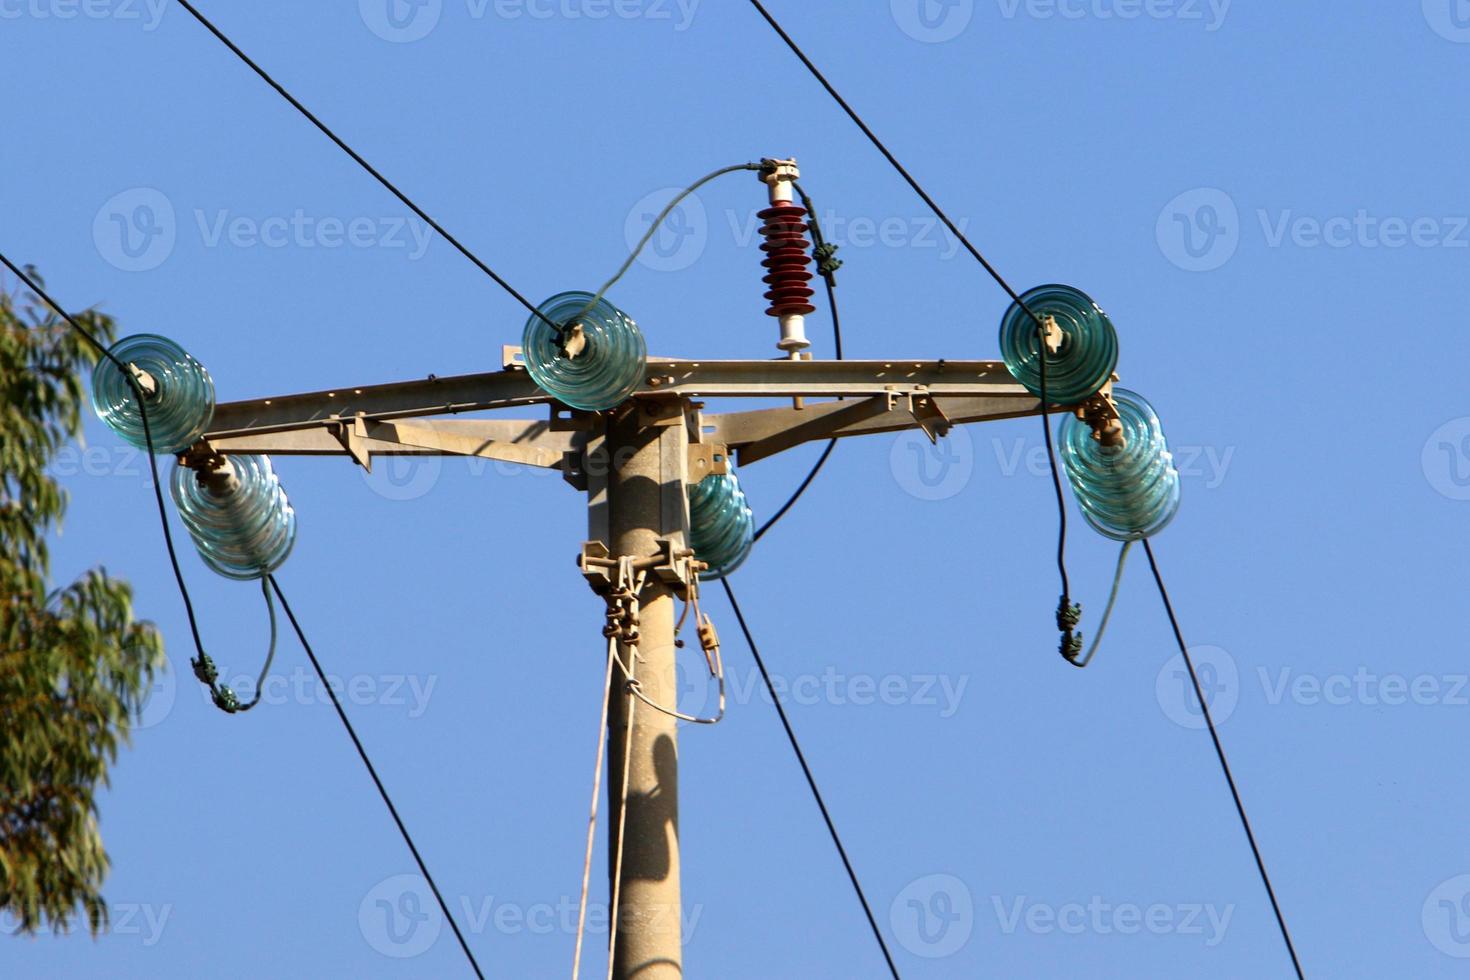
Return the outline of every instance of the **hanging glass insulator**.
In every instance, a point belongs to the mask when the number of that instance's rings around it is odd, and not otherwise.
[[[540,316],[532,315],[523,332],[523,350],[526,367],[539,388],[570,407],[590,411],[602,411],[622,403],[640,386],[646,376],[647,352],[643,335],[633,320],[603,298],[588,308],[594,294],[574,290],[556,295],[539,306]],[[563,326],[560,333],[545,321]]]
[[[1061,334],[1046,346],[1046,398],[1051,404],[1076,405],[1095,395],[1110,380],[1118,361],[1118,341],[1112,322],[1089,296],[1070,286],[1053,284],[1036,287],[1021,296],[1022,303],[1012,303],[1000,326],[1000,349],[1009,372],[1034,395],[1041,397],[1040,353],[1043,342],[1035,318],[1046,323],[1051,317]]]
[[[723,475],[709,475],[688,489],[690,512],[690,547],[694,550],[696,558],[711,567],[702,576],[707,579],[718,579],[734,572],[748,556],[753,545],[754,529],[753,515],[734,472]]]
[[[201,471],[177,465],[173,473],[171,490],[182,519],[206,565],[227,578],[243,580],[257,579],[277,569],[289,556],[296,534],[296,518],[267,455],[233,455],[224,457],[221,465]]]
[[[1180,480],[1156,413],[1146,399],[1127,389],[1113,388],[1113,396],[1121,421],[1125,445],[1108,447],[1095,438],[1088,424],[1070,415],[1063,420],[1060,437],[1062,456],[1066,472],[1087,522],[1105,536],[1122,542],[1151,537],[1173,520],[1180,503]]]
[[[160,335],[142,334],[122,338],[108,350],[121,363],[135,365],[150,377],[153,390],[144,395],[149,429],[156,454],[172,454],[188,448],[202,436],[214,416],[215,396],[213,383],[206,369],[174,342]],[[96,416],[128,442],[139,448],[147,448],[142,416],[135,387],[110,359],[102,358],[95,367],[92,380],[92,400]]]

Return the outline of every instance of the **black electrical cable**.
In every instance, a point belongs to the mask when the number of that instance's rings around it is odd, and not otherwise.
[[[1044,332],[1045,326],[999,272],[970,241],[966,235],[924,189],[835,88],[788,33],[759,0],[749,0],[756,10],[881,154],[1010,298],[1023,309],[1035,324],[1039,332]],[[1059,617],[1060,626],[1061,610],[1071,610],[1069,579],[1065,564],[1065,549],[1067,525],[1066,509],[1047,411],[1049,407],[1046,398],[1046,350],[1043,338],[1040,349],[1041,413],[1049,462],[1058,505],[1059,521],[1057,560],[1062,589]],[[1067,635],[1063,646],[1072,642],[1070,630],[1062,628]]]
[[[38,297],[105,357],[119,368],[132,386],[142,422],[159,516],[170,564],[183,601],[196,650],[202,660],[207,657],[203,649],[194,608],[181,571],[169,523],[148,421],[144,394],[127,367],[46,293],[33,278],[0,253],[0,263],[10,270]],[[409,833],[341,706],[283,593],[273,576],[267,575],[267,579],[303,646],[323,686],[328,692],[340,718],[425,879],[429,884],[477,977],[483,980],[483,974]],[[220,692],[210,685],[218,703]],[[258,702],[260,687],[258,683],[256,698]]]
[[[821,471],[836,447],[838,440],[834,438],[830,440],[806,477],[778,511],[760,527],[753,536],[753,542],[758,542],[793,508]],[[840,318],[835,293],[835,265],[822,274],[828,300],[833,330],[835,359],[840,361],[844,358]],[[808,212],[815,246],[820,252],[826,244],[813,203],[798,183],[795,188]],[[827,261],[831,261],[831,255],[836,252],[834,246]]]
[[[339,718],[350,737],[357,752],[410,851],[421,873],[431,889],[463,952],[477,977],[483,980],[484,975],[439,888],[427,866],[339,700],[278,582],[273,575],[268,574],[267,579],[309,659]]]
[[[899,980],[899,972],[830,814],[783,706],[782,701],[775,691],[769,674],[727,577],[722,579],[721,583],[768,691],[815,800],[865,914],[875,939],[878,943],[893,979]]]
[[[178,0],[179,5],[290,104],[294,108],[401,202],[486,275],[529,311],[560,332],[561,326],[550,321],[524,296],[401,191],[253,60],[226,35],[199,11],[190,0]]]
[[[791,745],[874,935],[882,951],[892,976],[897,980],[899,975],[889,950],[792,727],[727,577],[721,582]],[[779,510],[753,536],[757,542],[792,508],[815,479],[835,448],[838,440],[830,440],[807,476]],[[836,360],[843,359],[841,328],[835,297],[834,265],[823,273],[832,319]],[[809,213],[815,245],[819,250],[825,244],[811,199],[797,185],[796,189]]]
[[[1153,574],[1181,655],[1186,666],[1221,767],[1231,793],[1237,813],[1248,840],[1260,878],[1266,890],[1279,928],[1298,978],[1304,980],[1304,974],[1292,939],[1245,809],[1242,798],[1232,774],[1205,695],[1153,551],[1150,541],[1146,537],[1143,542]]]

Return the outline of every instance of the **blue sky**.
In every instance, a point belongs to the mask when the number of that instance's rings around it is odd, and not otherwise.
[[[1067,281],[1093,294],[1119,327],[1123,381],[1157,406],[1183,473],[1184,508],[1156,548],[1214,697],[1224,740],[1309,975],[1460,977],[1470,954],[1470,869],[1462,747],[1470,696],[1460,609],[1470,488],[1470,405],[1463,388],[1470,213],[1459,93],[1470,66],[1470,6],[1462,0],[1296,4],[1179,0],[897,0],[848,4],[771,0],[776,14],[1016,287]],[[1106,646],[1085,673],[1055,656],[1054,508],[1034,419],[972,427],[935,455],[887,435],[845,443],[801,505],[734,580],[905,977],[1288,977],[1289,965],[1206,735],[1184,697],[1168,625],[1141,556],[1132,562]],[[602,282],[666,191],[721,165],[793,154],[846,262],[839,287],[849,357],[993,358],[1005,301],[745,4],[663,0],[433,0],[424,7],[211,0],[206,11],[296,94],[521,290],[536,299]],[[0,0],[0,76],[10,94],[0,182],[0,249],[41,269],[58,298],[179,340],[210,368],[222,400],[497,368],[526,315],[174,7],[154,0]],[[280,579],[491,976],[556,976],[568,970],[601,677],[600,608],[570,563],[585,533],[580,499],[556,478],[459,460],[380,467],[370,478],[341,459],[280,459],[301,535]],[[450,932],[435,917],[390,929],[378,901],[411,911],[414,867],[296,645],[284,642],[264,706],[243,718],[216,713],[188,673],[187,628],[159,539],[144,462],[93,421],[85,445],[57,461],[73,503],[54,556],[58,581],[101,563],[135,583],[138,611],[162,627],[172,663],[102,803],[114,934],[6,941],[0,967],[6,977],[468,976]],[[734,697],[726,723],[682,735],[682,838],[691,976],[878,977],[883,966],[719,592],[706,605],[724,634]],[[772,357],[750,220],[763,188],[743,174],[710,184],[613,294],[660,355]],[[184,554],[208,645],[229,678],[255,672],[265,637],[258,594]],[[1076,521],[1069,560],[1090,629],[1106,594],[1115,548]],[[771,513],[810,464],[811,449],[747,468],[742,479],[759,516]],[[825,315],[811,318],[818,356],[831,356]]]

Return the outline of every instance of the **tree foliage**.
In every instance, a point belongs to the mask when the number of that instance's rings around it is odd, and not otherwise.
[[[0,290],[0,589],[0,903],[28,934],[45,925],[63,932],[81,915],[94,935],[107,925],[106,906],[99,892],[109,864],[99,832],[96,793],[108,784],[108,770],[142,706],[162,659],[161,640],[152,625],[133,621],[130,586],[97,568],[66,587],[50,590],[47,536],[59,531],[67,502],[65,492],[46,470],[60,448],[80,437],[85,395],[82,376],[98,359],[89,344],[31,297]],[[116,335],[112,319],[90,311],[76,319],[106,344]]]

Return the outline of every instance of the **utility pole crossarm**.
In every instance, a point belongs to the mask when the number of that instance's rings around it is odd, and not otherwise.
[[[955,424],[1039,414],[1041,405],[998,361],[824,361],[800,360],[707,361],[650,358],[648,376],[633,399],[682,400],[722,398],[847,399],[724,414],[702,413],[700,441],[722,444],[739,453],[740,462],[752,462],[808,441],[920,428],[935,439]],[[466,455],[555,468],[586,442],[579,426],[554,399],[539,390],[525,370],[512,364],[502,371],[323,391],[220,404],[204,440],[217,452],[298,455],[350,455],[366,467],[374,455],[416,454]],[[460,419],[410,423],[409,419],[549,404],[552,421]]]

